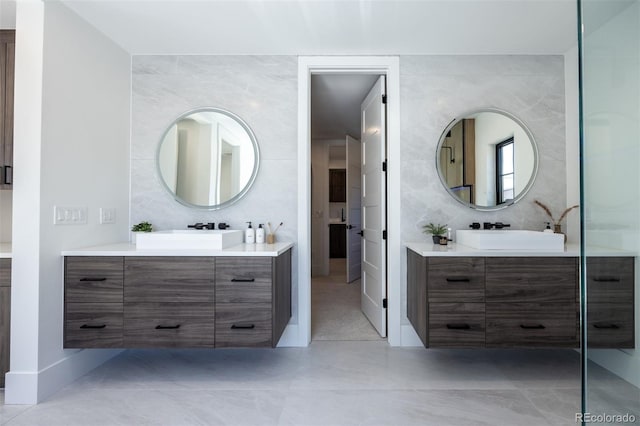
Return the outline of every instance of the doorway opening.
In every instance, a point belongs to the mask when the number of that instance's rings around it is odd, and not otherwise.
[[[382,340],[387,336],[386,285],[386,176],[383,164],[386,159],[386,79],[379,73],[312,73],[310,86],[311,128],[310,146],[311,200],[310,218],[311,232],[311,340]]]

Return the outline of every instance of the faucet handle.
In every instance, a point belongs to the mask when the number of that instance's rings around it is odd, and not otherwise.
[[[483,225],[483,229],[488,230],[492,229],[495,226],[492,223],[488,222],[484,222]]]
[[[474,222],[468,226],[470,227],[468,228],[475,229],[480,229],[480,223],[476,222]]]

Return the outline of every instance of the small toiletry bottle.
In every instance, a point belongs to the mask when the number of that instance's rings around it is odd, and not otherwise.
[[[245,232],[245,243],[248,244],[254,244],[255,242],[255,229],[252,228],[252,223],[250,222],[246,222],[249,224],[248,227]]]
[[[544,232],[549,233],[553,233],[555,232],[551,229],[550,224],[550,222],[545,222],[546,224],[546,228],[542,231]]]
[[[255,242],[259,244],[263,244],[265,241],[265,231],[263,227],[263,224],[259,224],[259,228],[256,231],[256,237]]]

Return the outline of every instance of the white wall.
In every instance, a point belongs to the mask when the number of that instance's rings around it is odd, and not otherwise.
[[[0,0],[0,29],[16,29],[16,0]]]
[[[640,250],[640,127],[640,2],[635,1],[632,5],[604,25],[594,30],[593,25],[597,17],[592,15],[591,3],[586,3],[584,24],[586,32],[583,57],[584,69],[583,92],[585,148],[584,163],[584,195],[587,256],[590,246],[604,246],[631,251],[637,254]],[[635,385],[640,387],[640,350],[602,350],[588,349],[588,357],[606,367]],[[635,314],[636,348],[640,343],[640,262],[636,256]],[[597,2],[602,6],[609,7],[605,2]],[[594,384],[598,379],[591,377]]]
[[[15,160],[13,250],[11,364],[7,379],[5,403],[35,403],[102,362],[117,351],[63,350],[63,261],[59,251],[76,247],[126,240],[128,235],[129,180],[130,56],[59,3],[24,2],[18,5],[16,59]],[[88,207],[88,224],[74,226],[53,226],[53,205]],[[116,208],[116,225],[98,225],[98,211],[100,207]]]

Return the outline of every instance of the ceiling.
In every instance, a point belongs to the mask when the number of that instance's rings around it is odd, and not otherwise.
[[[290,0],[128,0],[60,0],[131,54],[274,54],[278,55],[403,54],[562,54],[576,43],[576,0]]]

